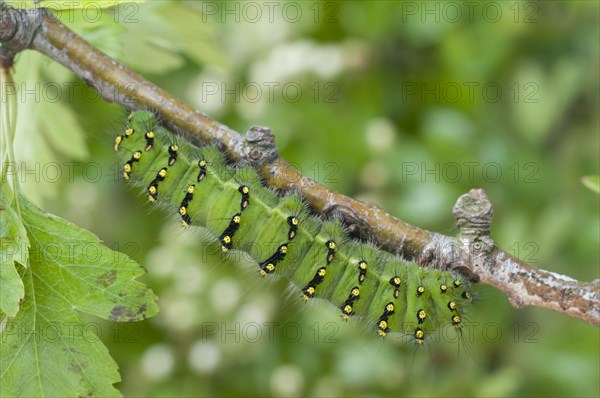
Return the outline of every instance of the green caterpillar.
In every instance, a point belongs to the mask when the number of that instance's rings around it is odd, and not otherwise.
[[[178,215],[184,228],[202,227],[209,231],[222,252],[227,255],[235,250],[246,252],[255,260],[256,274],[262,278],[284,277],[299,289],[298,296],[308,301],[318,297],[338,307],[341,318],[359,317],[365,320],[373,332],[385,337],[390,332],[406,333],[418,344],[423,344],[428,336],[443,327],[450,326],[460,333],[463,326],[462,318],[472,299],[468,286],[458,277],[448,272],[423,268],[414,263],[403,262],[389,253],[349,238],[339,221],[323,221],[309,213],[302,199],[296,194],[281,197],[264,187],[255,169],[245,166],[235,168],[227,165],[216,146],[197,147],[185,141],[179,145],[172,140],[173,135],[158,123],[151,111],[136,111],[129,115],[123,134],[117,135],[114,146],[123,163],[122,175],[124,180],[144,188],[150,203],[157,203]]]

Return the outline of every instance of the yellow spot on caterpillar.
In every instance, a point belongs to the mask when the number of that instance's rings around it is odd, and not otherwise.
[[[393,303],[389,302],[385,306],[383,314],[379,317],[378,324],[378,332],[381,337],[385,336],[389,330],[388,325],[388,319],[390,315],[394,314],[394,312],[395,308]]]
[[[462,293],[462,297],[470,301],[472,300],[472,298],[471,294],[467,291],[466,291]]]
[[[390,284],[394,287],[395,287],[394,292],[394,298],[398,298],[400,294],[399,288],[401,284],[401,278],[397,276],[393,276],[389,281]]]
[[[362,283],[365,279],[368,265],[367,262],[363,261],[360,261],[358,264],[359,273],[358,280],[359,284],[363,284]]]
[[[330,240],[325,243],[325,244],[328,250],[327,256],[326,258],[327,264],[329,264],[333,261],[335,257],[335,253],[336,245],[334,241],[332,240]]]
[[[177,153],[178,149],[179,149],[177,145],[170,145],[168,149],[169,157],[168,161],[168,165],[171,166],[174,164],[177,159]]]
[[[119,146],[122,141],[122,137],[123,136],[119,135],[115,137],[114,150],[117,151],[119,150]]]
[[[353,313],[353,307],[350,305],[345,305],[342,310],[342,317],[344,320],[348,320],[349,318]]]
[[[123,175],[123,176],[125,180],[129,180],[129,176],[128,172],[124,172]]]
[[[139,160],[141,158],[142,152],[140,151],[135,151],[132,156],[133,158],[134,159]]]
[[[423,286],[419,286],[417,289],[417,296],[420,296],[425,292],[425,288]]]
[[[322,268],[318,270],[318,274],[320,277],[324,277],[326,273],[326,270],[323,268]]]
[[[149,194],[148,200],[149,202],[154,203],[156,200],[154,196],[150,195]]]
[[[423,344],[424,342],[425,333],[424,332],[421,328],[416,328],[415,331],[414,336],[418,344]]]
[[[314,287],[310,286],[306,288],[306,292],[303,296],[304,299],[307,300],[308,300],[315,295],[316,291],[316,290]]]
[[[285,256],[287,252],[287,245],[283,244],[277,248],[275,253],[263,262],[259,264],[259,267],[267,273],[272,273],[275,269],[277,264],[285,259]]]
[[[151,186],[148,188],[148,192],[152,195],[156,194],[157,192],[157,187],[155,186]]]
[[[187,214],[187,208],[185,206],[181,206],[179,209],[179,213],[183,216]]]
[[[427,316],[426,311],[421,309],[417,313],[417,317],[419,324],[422,323],[423,323]]]
[[[345,301],[340,308],[341,308],[342,312],[342,317],[345,321],[346,320],[351,316],[354,314],[353,307],[354,302],[358,299],[360,295],[360,291],[358,287],[353,287],[350,292],[349,296],[348,297]]]
[[[290,216],[287,218],[287,222],[290,227],[288,233],[288,240],[293,240],[296,236],[299,223],[299,221],[295,216]]]
[[[447,285],[443,284],[440,286],[440,290],[442,294],[446,293],[447,291]]]
[[[192,194],[193,194],[195,189],[195,185],[189,185],[187,188],[187,193]]]
[[[378,323],[378,333],[381,337],[385,337],[386,336],[388,331],[389,331],[388,324],[386,320],[380,320]]]
[[[259,271],[261,275],[262,276],[266,276],[267,274],[267,273],[264,269],[260,269],[260,271]]]
[[[456,310],[456,303],[454,301],[450,301],[448,304],[448,308],[452,311]]]
[[[456,288],[457,286],[457,288],[461,286],[461,281],[457,279],[453,281],[453,283]]]
[[[249,203],[249,189],[246,185],[242,185],[238,187],[238,191],[241,193],[242,197],[240,207],[241,211],[243,211],[248,207]]]
[[[131,164],[127,163],[123,166],[123,169],[125,173],[130,173],[132,170],[132,168]]]
[[[133,136],[134,130],[131,128],[129,128],[125,130],[125,135],[128,137],[130,137],[132,134]]]
[[[154,144],[154,140],[155,136],[154,132],[150,131],[149,131],[145,133],[145,137],[146,141],[145,151],[147,151],[151,150]]]
[[[206,170],[207,162],[204,160],[202,159],[198,161],[199,171],[199,173],[197,177],[197,181],[200,182],[203,180],[206,175]]]
[[[182,225],[184,228],[188,228],[189,226],[189,224],[184,220],[182,220]]]
[[[452,324],[456,327],[454,328],[460,329],[461,327],[461,319],[459,315],[455,315],[453,316],[452,317]]]
[[[221,237],[221,247],[223,252],[227,252],[229,250],[229,246],[231,245],[232,240],[231,236],[227,235],[225,235]]]
[[[158,175],[163,178],[166,176],[167,172],[167,168],[163,168],[160,170],[159,171]]]

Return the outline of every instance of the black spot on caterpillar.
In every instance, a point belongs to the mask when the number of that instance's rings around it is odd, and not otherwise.
[[[352,288],[348,297],[344,302],[341,307],[342,313],[342,317],[345,321],[352,315],[354,315],[354,311],[353,308],[354,302],[360,298],[360,289],[356,286]]]
[[[168,166],[173,166],[173,165],[177,159],[178,155],[179,148],[177,145],[173,144],[168,147],[169,158],[168,159]]]
[[[395,307],[393,302],[388,302],[385,306],[383,312],[380,316],[377,324],[378,334],[384,338],[390,330],[388,320],[389,322],[389,317],[395,313]]]
[[[241,220],[241,213],[237,213],[232,217],[228,226],[222,234],[220,235],[219,240],[221,242],[222,252],[226,252],[233,247],[233,237],[239,228]]]
[[[368,266],[366,262],[361,260],[357,265],[359,272],[358,279],[358,283],[361,284],[362,284],[366,277],[367,269]]]
[[[147,131],[145,134],[145,138],[146,142],[145,151],[147,151],[151,150],[154,144],[154,139],[155,135],[153,131]]]
[[[186,228],[191,224],[191,219],[187,211],[188,206],[190,201],[193,200],[193,197],[196,185],[192,184],[187,187],[185,195],[180,205],[179,210],[182,220],[182,226]]]
[[[133,164],[140,161],[142,155],[141,151],[134,151],[130,159],[126,162],[123,168],[123,175],[125,180],[127,180],[130,178],[130,174],[133,170]]]
[[[201,182],[203,180],[206,175],[206,170],[207,164],[205,160],[204,159],[200,159],[198,162],[199,171],[198,174],[197,178],[197,182]]]
[[[158,197],[158,184],[165,179],[168,168],[164,167],[160,169],[156,176],[149,185],[147,189],[149,195],[148,200],[151,202],[155,202]]]
[[[290,216],[287,218],[287,222],[289,226],[288,236],[288,240],[292,240],[295,236],[297,231],[299,222],[297,218],[294,216]]]
[[[326,267],[320,267],[316,272],[312,279],[308,283],[302,290],[304,294],[303,297],[306,301],[307,300],[314,297],[316,293],[316,289],[318,285],[322,283],[325,277],[326,273]]]
[[[242,185],[240,186],[239,186],[238,190],[242,196],[240,206],[240,211],[243,211],[248,207],[250,199],[249,189],[246,185]]]
[[[248,166],[233,167],[226,164],[216,146],[197,147],[184,140],[174,142],[173,134],[160,125],[152,111],[138,111],[131,114],[124,129],[116,138],[114,147],[123,163],[123,177],[129,183],[140,186],[147,191],[149,200],[179,217],[184,228],[205,228],[225,255],[238,251],[246,252],[254,261],[258,278],[286,278],[296,287],[299,297],[309,300],[316,298],[328,301],[335,306],[342,319],[356,318],[364,321],[375,335],[385,336],[397,332],[402,333],[422,345],[430,334],[446,326],[461,332],[463,315],[471,305],[472,297],[469,285],[450,272],[424,268],[412,262],[406,262],[389,253],[370,245],[351,239],[338,221],[325,221],[310,214],[299,195],[278,196],[262,185],[256,171]]]
[[[395,276],[391,278],[389,282],[394,288],[394,292],[393,295],[395,299],[399,298],[400,293],[400,289],[399,289],[401,285],[401,278],[397,276]]]
[[[261,275],[265,276],[267,274],[274,272],[276,267],[279,262],[283,261],[287,253],[288,248],[287,244],[281,244],[277,249],[273,255],[263,262],[259,264],[260,270]]]

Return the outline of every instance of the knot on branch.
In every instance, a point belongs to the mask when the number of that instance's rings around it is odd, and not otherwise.
[[[341,219],[343,222],[349,235],[356,237],[359,236],[365,240],[370,241],[374,238],[369,232],[368,223],[364,220],[357,216],[356,211],[347,205],[339,204],[332,204],[332,205],[324,207],[322,211],[323,215],[326,219]]]
[[[7,68],[12,66],[15,54],[29,47],[30,46],[36,31],[40,24],[41,18],[43,15],[44,10],[20,10],[14,9],[3,2],[0,2],[0,41],[2,50],[0,53],[0,66]]]
[[[459,197],[453,209],[453,214],[457,222],[457,224],[462,234],[466,233],[480,235],[489,235],[489,231],[493,215],[493,211],[492,206],[483,189],[471,189],[468,193]]]
[[[258,169],[264,164],[275,160],[278,156],[278,152],[275,143],[275,138],[272,132],[268,127],[260,126],[252,126],[246,133],[244,138],[243,149],[245,160]]]
[[[483,189],[472,189],[466,194],[459,197],[453,209],[453,213],[460,231],[457,238],[459,246],[461,262],[454,267],[461,268],[462,272],[468,271],[471,275],[478,275],[481,268],[488,267],[493,263],[491,255],[495,245],[490,235],[490,227],[493,216],[493,211],[492,206],[488,198]]]

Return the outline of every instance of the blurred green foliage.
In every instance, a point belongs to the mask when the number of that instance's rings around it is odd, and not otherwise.
[[[97,21],[76,16],[67,23],[104,50],[165,89],[242,133],[255,123],[272,127],[282,156],[315,180],[351,196],[375,202],[410,224],[447,234],[455,233],[451,209],[457,197],[475,186],[485,189],[494,206],[493,237],[500,246],[535,265],[583,280],[599,278],[600,238],[599,195],[582,185],[581,177],[600,174],[599,93],[599,4],[591,1],[422,2],[378,1],[300,2],[153,2],[118,7]],[[180,232],[174,216],[149,210],[138,193],[117,182],[111,144],[122,110],[97,98],[69,73],[36,54],[20,54],[16,67],[18,81],[27,87],[42,81],[40,99],[27,96],[20,101],[17,156],[25,162],[40,162],[38,182],[26,176],[25,192],[42,206],[101,236],[109,246],[131,255],[149,270],[145,280],[160,298],[161,313],[144,323],[123,325],[102,324],[102,338],[121,367],[123,394],[134,396],[413,396],[600,396],[599,330],[576,319],[538,308],[513,309],[502,293],[482,285],[463,344],[444,342],[416,350],[409,344],[373,338],[367,331],[340,323],[336,312],[323,303],[306,306],[290,294],[285,282],[257,285],[233,264],[200,254],[201,238]],[[63,178],[44,177],[44,164],[58,163]],[[51,102],[43,90],[55,82],[59,98]],[[66,162],[73,162],[74,177],[68,179]],[[67,96],[69,82],[74,84],[73,96]]]

